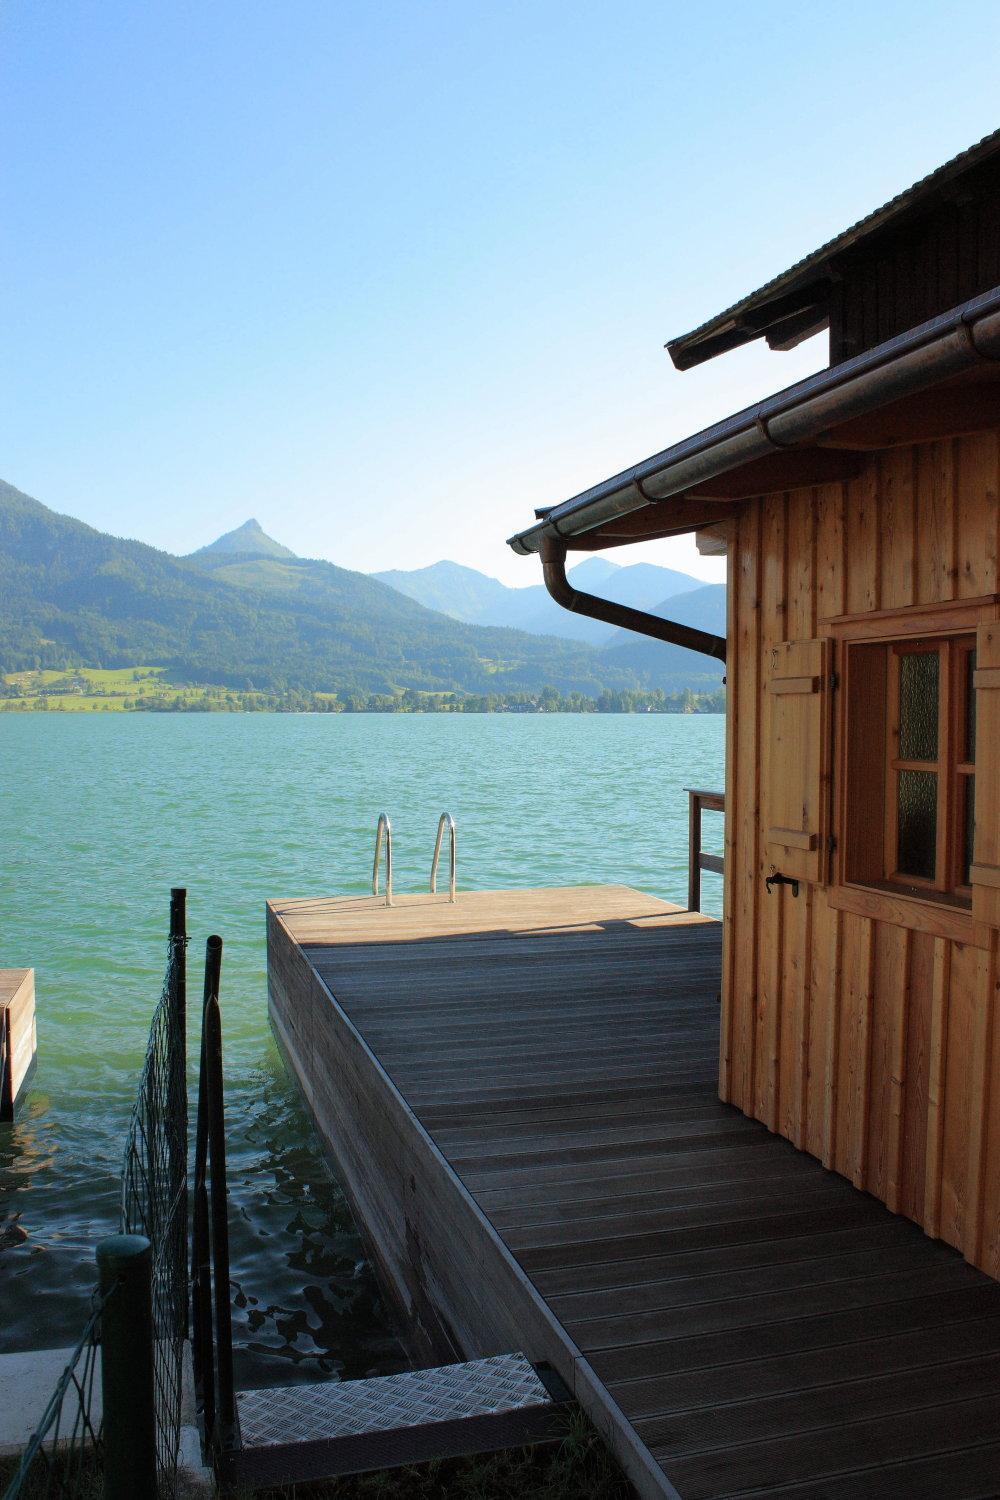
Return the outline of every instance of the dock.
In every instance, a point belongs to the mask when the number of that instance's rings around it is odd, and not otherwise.
[[[0,1122],[12,1122],[16,1103],[34,1064],[37,1046],[35,1010],[35,977],[33,968],[0,969]]]
[[[971,1497],[996,1495],[1000,1470],[1000,1285],[786,1141],[717,1098],[721,924],[621,885],[428,896],[344,897],[268,903],[269,1006],[273,1027],[347,1193],[387,1292],[397,1301],[421,1361],[443,1362],[519,1352],[552,1365],[603,1434],[641,1496],[713,1497],[760,1494],[830,1500],[883,1495]]]

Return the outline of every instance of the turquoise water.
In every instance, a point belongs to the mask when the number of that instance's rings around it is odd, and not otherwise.
[[[237,1373],[243,1383],[315,1378],[317,1370],[341,1369],[349,1376],[399,1367],[403,1359],[339,1190],[324,1163],[293,1085],[286,1078],[267,1023],[263,911],[267,898],[365,891],[369,879],[376,814],[387,809],[394,824],[395,888],[425,890],[438,813],[450,809],[458,824],[459,888],[622,881],[682,903],[686,900],[687,786],[722,786],[724,722],[721,716],[380,716],[0,714],[0,765],[3,771],[3,856],[0,871],[0,967],[36,967],[39,1064],[14,1126],[0,1126],[0,1351],[72,1343],[85,1317],[96,1240],[116,1226],[120,1156],[138,1070],[162,976],[169,887],[187,886],[192,977],[210,931],[225,937],[223,988]],[[719,880],[704,878],[705,910],[719,910]],[[707,823],[706,847],[717,846],[718,829]]]

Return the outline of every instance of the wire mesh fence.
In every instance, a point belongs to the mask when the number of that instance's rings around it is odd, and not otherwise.
[[[156,1463],[159,1495],[171,1496],[176,1492],[188,1299],[187,1235],[186,943],[183,889],[171,894],[171,919],[166,970],[160,996],[153,1018],[128,1132],[122,1173],[121,1228],[123,1234],[144,1236],[151,1252],[152,1352]],[[94,1500],[103,1493],[104,1446],[102,1442],[101,1357],[111,1360],[113,1351],[101,1348],[101,1315],[116,1292],[114,1283],[103,1294],[93,1293],[91,1315],[38,1425],[4,1490],[3,1500]],[[143,1357],[147,1372],[150,1358],[148,1344]]]
[[[121,1232],[146,1236],[152,1247],[152,1296],[157,1447],[157,1465],[162,1481],[170,1489],[176,1471],[181,1419],[184,1346],[187,1330],[188,1283],[187,1260],[187,1105],[185,1015],[185,936],[172,917],[167,966],[160,999],[155,1011],[128,1134],[123,1167]]]
[[[76,1500],[101,1494],[101,1422],[99,1360],[101,1316],[115,1288],[104,1295],[93,1293],[91,1312],[79,1341],[74,1348],[39,1423],[10,1477],[4,1492],[4,1500]]]

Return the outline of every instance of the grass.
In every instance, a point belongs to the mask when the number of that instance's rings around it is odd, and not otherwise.
[[[103,1500],[104,1484],[103,1470],[96,1454],[89,1450],[81,1454],[75,1454],[71,1464],[57,1458],[50,1469],[42,1454],[36,1457],[18,1492],[18,1500],[53,1500],[64,1495],[72,1496],[74,1500]],[[8,1486],[18,1471],[20,1455],[0,1458],[0,1495],[4,1495]]]
[[[514,1500],[631,1500],[635,1493],[584,1414],[577,1407],[568,1415],[565,1436],[557,1444],[442,1461],[337,1480],[284,1486],[255,1493],[256,1500]],[[254,1500],[253,1492],[238,1489],[226,1492],[229,1500]]]
[[[565,1436],[556,1444],[448,1460],[331,1481],[283,1486],[260,1492],[239,1488],[223,1491],[227,1500],[514,1500],[634,1500],[634,1492],[580,1408],[573,1408],[567,1418]],[[103,1500],[103,1472],[96,1454],[87,1453],[68,1490],[75,1500]],[[47,1466],[37,1461],[20,1493],[21,1500],[45,1500],[59,1489],[50,1490]],[[0,1458],[0,1495],[18,1470],[19,1458]]]
[[[43,707],[50,711],[87,712],[120,712],[197,703],[206,706],[234,705],[266,696],[258,693],[238,694],[217,685],[178,685],[164,679],[165,668],[161,666],[139,666],[119,669],[75,668],[62,671],[44,669],[3,674],[1,680],[8,692],[0,697],[0,711],[15,711]]]

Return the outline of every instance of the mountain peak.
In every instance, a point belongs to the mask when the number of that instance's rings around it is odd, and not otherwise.
[[[194,557],[206,554],[228,553],[245,556],[293,559],[296,554],[266,534],[256,519],[251,518],[237,528],[222,535],[211,543],[190,554]]]

